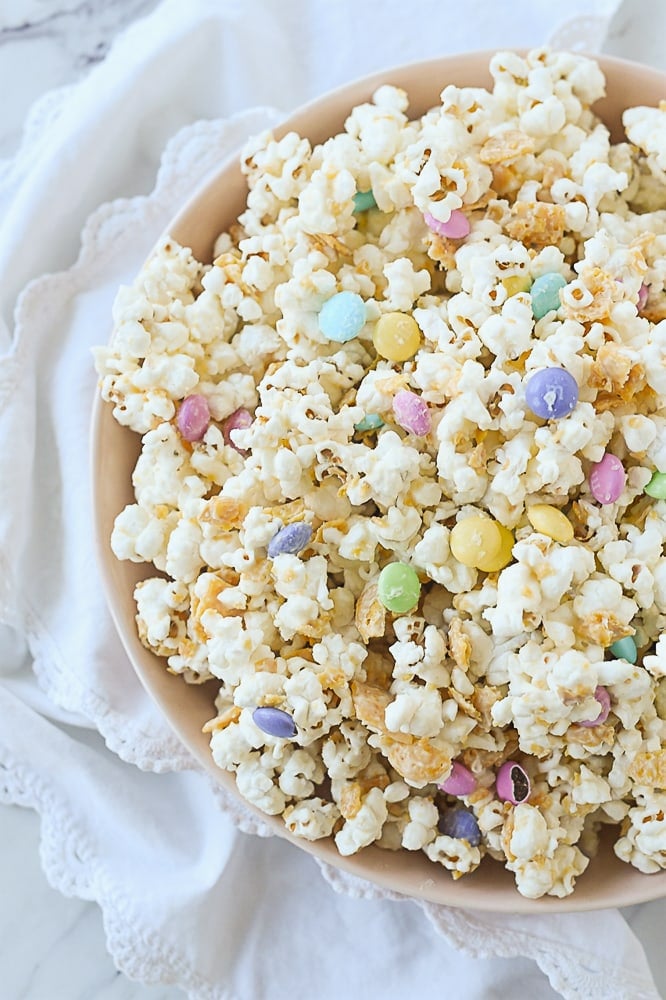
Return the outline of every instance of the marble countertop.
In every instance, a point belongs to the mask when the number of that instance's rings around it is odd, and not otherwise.
[[[184,995],[172,987],[149,987],[131,982],[117,970],[107,952],[101,914],[96,904],[76,899],[66,899],[48,885],[39,862],[39,819],[34,812],[13,806],[0,806],[0,996],[5,1000],[176,1000]],[[115,36],[129,24],[157,7],[158,0],[16,0],[0,4],[0,91],[3,95],[3,110],[0,119],[0,158],[11,157],[19,145],[24,118],[34,100],[51,89],[75,82],[105,56]],[[657,64],[663,59],[658,38],[646,37],[634,12],[640,1],[642,10],[662,0],[627,0],[616,16],[605,48],[609,52]],[[625,913],[646,948],[662,995],[666,996],[666,960],[661,943],[662,929],[655,927],[646,909],[638,906]]]

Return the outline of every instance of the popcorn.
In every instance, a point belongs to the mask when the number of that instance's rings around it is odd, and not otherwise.
[[[631,108],[623,115],[628,142],[615,144],[590,107],[604,92],[603,74],[591,59],[541,48],[525,54],[499,53],[490,61],[493,89],[445,87],[439,105],[411,121],[405,92],[387,85],[350,112],[342,132],[315,146],[292,132],[278,140],[269,132],[248,141],[240,162],[250,190],[240,219],[216,240],[212,265],[166,237],[114,306],[112,344],[94,350],[101,392],[117,420],[141,436],[131,502],[116,518],[110,542],[115,556],[157,569],[135,588],[139,640],[190,683],[217,679],[216,715],[205,726],[215,764],[235,774],[237,792],[307,841],[331,836],[345,857],[369,846],[421,852],[458,878],[476,869],[486,853],[509,868],[523,896],[568,895],[596,849],[600,823],[617,825],[616,855],[645,872],[666,869],[666,556],[666,508],[655,472],[666,474],[666,110]],[[320,323],[320,311],[339,291],[359,295],[363,306],[354,336]],[[535,406],[534,380],[550,384],[548,369],[564,369],[573,407]],[[621,466],[622,487],[608,503],[590,481],[606,454]],[[500,801],[496,774],[514,764],[530,779],[524,801]],[[456,811],[443,787],[456,763],[471,774],[474,786]],[[207,421],[186,440],[182,402],[199,397]],[[393,403],[408,397],[429,418],[417,429]],[[554,538],[528,511],[538,504],[564,527]],[[404,313],[411,340],[398,344],[399,315],[382,328],[387,314]],[[230,436],[228,418],[240,409],[242,417]],[[460,523],[471,535],[460,547]]]

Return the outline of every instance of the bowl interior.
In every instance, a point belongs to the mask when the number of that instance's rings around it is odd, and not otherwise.
[[[182,741],[218,783],[236,795],[234,777],[215,766],[202,725],[214,715],[215,683],[191,687],[165,670],[165,661],[143,648],[135,632],[133,589],[139,580],[156,573],[151,566],[116,561],[108,544],[115,516],[133,500],[131,474],[139,452],[139,437],[113,420],[111,407],[97,399],[94,407],[91,438],[94,513],[100,566],[108,604],[124,647],[140,679]],[[396,892],[446,905],[509,912],[559,912],[627,905],[666,896],[666,871],[648,877],[614,857],[609,837],[585,874],[578,879],[574,894],[564,899],[546,898],[534,901],[518,895],[512,876],[500,864],[487,859],[474,874],[456,881],[420,852],[390,852],[372,846],[349,858],[340,857],[331,839],[311,843],[291,836],[281,818],[259,815],[277,833],[326,862]],[[410,115],[417,116],[438,102],[440,92],[449,82],[461,86],[490,86],[488,64],[491,53],[481,52],[429,61],[382,72],[340,89],[300,110],[275,131],[279,136],[293,129],[317,143],[340,130],[352,106],[370,98],[377,86],[388,82],[404,88],[410,97]],[[247,188],[236,159],[223,163],[167,228],[170,236],[191,248],[198,260],[211,261],[214,239],[233,222],[244,206]],[[654,105],[666,96],[666,76],[649,68],[606,57],[598,60],[607,76],[607,96],[595,107],[617,140],[622,136],[621,115],[624,108],[641,104]]]

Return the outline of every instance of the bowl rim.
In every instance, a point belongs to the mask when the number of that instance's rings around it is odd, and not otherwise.
[[[204,756],[181,717],[174,713],[140,661],[143,651],[159,663],[166,676],[165,660],[141,647],[135,629],[129,629],[113,574],[113,563],[120,563],[113,554],[100,514],[104,479],[103,472],[104,454],[101,445],[105,425],[113,424],[115,434],[126,433],[139,443],[141,436],[116,423],[111,414],[111,405],[103,401],[97,386],[92,406],[89,441],[91,496],[96,559],[105,598],[116,631],[136,675],[163,718],[193,756],[193,768],[198,766],[274,833],[321,861],[403,898],[472,910],[514,913],[580,912],[641,903],[666,897],[666,871],[645,875],[626,863],[617,861],[632,876],[635,887],[610,899],[594,889],[591,881],[596,855],[570,895],[563,898],[548,896],[532,899],[522,896],[513,884],[501,887],[500,893],[478,885],[471,891],[477,873],[465,876],[463,892],[454,891],[458,884],[431,862],[433,877],[419,883],[417,896],[396,887],[395,863],[406,851],[388,851],[372,846],[346,858],[330,847],[331,838],[309,842],[290,833],[279,816],[268,816],[240,795],[235,788],[235,775],[216,766],[209,750]],[[487,74],[489,59],[499,51],[525,54],[528,49],[507,47],[499,49],[483,49],[385,67],[318,95],[281,118],[271,130],[277,137],[297,128],[300,120],[322,107],[346,105],[347,112],[364,97],[351,97],[362,90],[370,94],[378,87],[416,73],[449,74],[452,78],[474,60],[480,61]],[[157,247],[167,236],[177,241],[197,208],[210,197],[221,177],[237,167],[241,144],[204,177],[167,225],[145,259],[149,259]],[[621,57],[576,52],[594,60],[604,72],[631,73],[633,80],[661,80],[666,98],[666,72]],[[388,863],[373,864],[371,875],[365,863],[368,851],[380,852]],[[149,576],[159,573],[152,564],[141,564]],[[488,872],[488,859],[484,859],[478,873]],[[489,862],[506,874],[502,862]],[[584,880],[589,883],[587,892],[577,887]],[[212,680],[198,690],[220,685]],[[177,683],[186,684],[180,676]]]

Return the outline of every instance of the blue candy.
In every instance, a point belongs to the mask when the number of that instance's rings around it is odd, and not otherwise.
[[[354,214],[363,212],[373,208],[377,207],[375,199],[372,190],[362,191],[364,192],[358,191],[353,198],[354,208],[353,210]]]
[[[538,277],[532,285],[530,291],[533,315],[538,321],[549,312],[558,310],[560,306],[560,289],[567,285],[567,280],[558,272],[551,272]]]
[[[456,808],[445,811],[439,819],[438,828],[440,833],[453,838],[465,840],[472,846],[477,846],[481,841],[481,835],[475,814],[471,810],[464,808]]]
[[[359,334],[366,322],[366,308],[364,300],[358,294],[347,291],[342,291],[334,295],[325,302],[319,314],[319,327],[324,336],[333,341],[343,343],[352,339]]]
[[[258,727],[260,729],[267,734],[278,738],[289,739],[294,737],[297,732],[297,728],[291,716],[285,711],[272,707],[267,706],[255,708],[252,714],[253,720]]]
[[[288,525],[280,529],[268,544],[268,556],[274,559],[277,555],[286,553],[295,554],[305,548],[312,538],[312,529],[310,525],[304,522],[296,522]]]
[[[612,655],[617,659],[623,659],[632,664],[636,664],[638,658],[637,647],[634,639],[630,635],[616,641],[609,647]]]
[[[356,424],[354,426],[355,431],[362,432],[377,430],[383,426],[384,422],[381,416],[376,413],[369,413]]]
[[[578,386],[573,376],[563,368],[557,367],[550,367],[535,372],[529,379],[526,386],[525,395],[526,403],[530,410],[538,416],[545,419],[555,419],[563,417],[572,412],[578,401]]]

